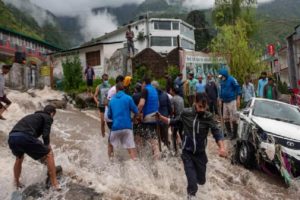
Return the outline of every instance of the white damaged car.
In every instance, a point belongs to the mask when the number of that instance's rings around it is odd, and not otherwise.
[[[252,168],[257,167],[263,170],[267,173],[279,173],[284,179],[287,185],[290,185],[294,177],[300,177],[300,111],[298,107],[281,102],[272,100],[257,98],[253,98],[239,115],[240,121],[239,119],[238,137],[233,156],[233,163],[239,162],[247,168]]]

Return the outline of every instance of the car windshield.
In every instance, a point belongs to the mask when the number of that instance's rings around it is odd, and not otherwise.
[[[290,123],[298,125],[300,125],[300,110],[290,105],[278,102],[269,101],[261,100],[256,100],[254,104],[253,113],[254,116],[267,118],[276,120]]]

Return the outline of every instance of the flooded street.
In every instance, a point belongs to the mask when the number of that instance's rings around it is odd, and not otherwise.
[[[70,199],[64,195],[69,191],[68,183],[73,182],[94,189],[97,193],[102,194],[102,199],[114,199],[118,200],[141,199],[173,200],[186,199],[186,180],[181,159],[165,153],[165,157],[161,161],[153,162],[150,156],[143,154],[139,161],[132,161],[127,158],[123,151],[116,151],[117,155],[125,155],[126,160],[118,157],[111,162],[107,155],[107,137],[100,136],[100,124],[96,111],[92,110],[80,112],[70,106],[65,110],[58,110],[52,129],[51,142],[55,156],[56,164],[63,166],[64,176],[61,183],[64,190],[59,194],[51,192],[41,199]],[[209,162],[207,168],[207,182],[205,186],[200,186],[197,196],[198,199],[226,199],[230,200],[239,199],[292,199],[299,199],[300,192],[294,188],[299,188],[297,183],[287,190],[279,178],[268,176],[258,171],[248,171],[241,166],[231,165],[230,160],[219,158],[217,154],[217,147],[214,143],[214,140],[210,137],[208,145],[208,154]],[[8,120],[0,122],[0,193],[0,200],[10,199],[14,191],[13,182],[13,170],[14,158],[9,149],[7,143],[8,133],[17,120],[39,108],[50,98],[60,98],[58,93],[43,90],[36,93],[36,98],[27,94],[13,91],[9,92],[9,98],[14,102],[5,115]],[[21,181],[27,186],[44,181],[46,177],[46,167],[26,156],[24,161]]]

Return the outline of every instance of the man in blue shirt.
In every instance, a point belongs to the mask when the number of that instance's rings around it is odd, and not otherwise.
[[[258,82],[257,95],[259,97],[263,98],[264,90],[265,85],[268,83],[267,74],[266,72],[262,72],[261,75],[261,76]]]
[[[143,131],[141,135],[142,138],[149,141],[151,145],[154,159],[159,159],[160,157],[159,145],[158,138],[156,130],[157,126],[157,121],[155,117],[155,115],[159,110],[159,98],[157,90],[151,85],[151,80],[149,77],[145,77],[143,81],[143,88],[141,98],[138,106],[139,112],[142,116],[142,123]]]
[[[196,92],[199,93],[205,93],[205,83],[203,83],[203,79],[201,75],[198,77],[198,83],[196,85]]]
[[[237,136],[237,131],[238,127],[237,120],[238,120],[237,115],[237,110],[240,106],[240,100],[241,90],[239,85],[236,79],[228,74],[228,73],[227,69],[221,69],[219,72],[219,78],[221,79],[220,84],[221,85],[220,98],[223,104],[223,116],[226,128],[228,133],[232,135],[231,140],[235,139]],[[232,123],[233,131],[231,128],[231,121]]]
[[[130,95],[125,94],[124,89],[123,83],[119,83],[116,85],[117,93],[111,100],[109,104],[108,112],[108,116],[112,121],[112,125],[111,132],[109,137],[109,141],[112,146],[116,148],[119,144],[123,146],[123,148],[127,149],[131,159],[136,160],[136,153],[133,133],[132,130],[133,125],[131,118],[131,112],[138,115],[138,109]],[[109,154],[111,157],[113,154],[113,148]]]

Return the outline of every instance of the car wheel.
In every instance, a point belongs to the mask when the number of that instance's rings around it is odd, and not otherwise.
[[[240,162],[245,168],[250,169],[254,168],[256,166],[255,157],[255,150],[252,144],[248,142],[245,141],[241,143],[238,150],[238,157]]]

